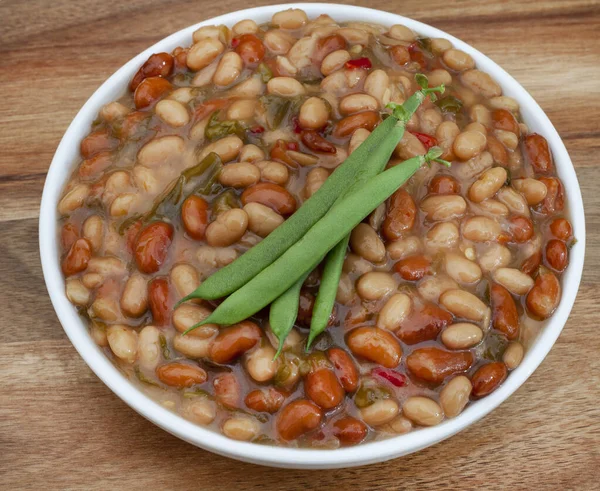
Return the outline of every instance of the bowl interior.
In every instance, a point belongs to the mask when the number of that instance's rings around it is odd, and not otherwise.
[[[312,3],[266,6],[235,12],[202,22],[171,35],[132,59],[107,80],[88,100],[70,125],[57,150],[47,175],[40,211],[40,251],[44,276],[53,306],[64,329],[73,344],[88,365],[106,385],[137,412],[167,431],[193,444],[222,455],[249,462],[279,467],[302,468],[331,468],[355,466],[378,462],[417,451],[451,436],[486,415],[508,397],[526,380],[542,361],[556,340],[568,318],[576,296],[582,272],[585,247],[585,226],[582,198],[574,169],[563,143],[548,118],[529,94],[509,75],[491,60],[467,44],[435,28],[408,18],[382,11],[346,5]],[[337,21],[358,20],[386,25],[403,24],[425,37],[444,37],[474,58],[479,68],[489,73],[502,87],[505,95],[513,97],[520,103],[523,119],[532,130],[545,136],[549,142],[560,177],[563,182],[569,201],[568,213],[577,241],[570,253],[571,262],[563,277],[563,294],[559,307],[530,346],[521,365],[513,371],[501,387],[485,398],[470,405],[462,414],[435,427],[423,429],[405,435],[334,451],[273,447],[236,441],[191,423],[155,402],[127,380],[95,344],[74,308],[66,298],[60,265],[57,238],[57,204],[64,185],[70,176],[79,155],[79,142],[87,133],[101,106],[122,96],[130,79],[151,53],[172,50],[178,45],[190,45],[193,31],[202,25],[223,24],[230,26],[243,19],[250,18],[260,23],[267,22],[274,13],[288,8],[302,8],[312,18],[326,12]]]

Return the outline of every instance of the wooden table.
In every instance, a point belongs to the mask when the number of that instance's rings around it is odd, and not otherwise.
[[[250,5],[242,0],[196,1],[129,0],[125,2],[82,0],[4,0],[0,5],[0,287],[0,488],[160,489],[173,488],[285,490],[326,489],[444,489],[600,489],[600,331],[598,326],[600,278],[600,62],[600,3],[596,0],[484,1],[455,3],[444,0],[388,2],[381,0],[351,2],[394,11],[427,22],[460,37],[493,58],[518,79],[543,107],[564,139],[576,167],[585,200],[588,230],[588,249],[582,285],[569,322],[547,359],[522,388],[490,416],[453,438],[414,455],[366,468],[318,472],[279,470],[240,463],[205,452],[167,434],[133,412],[94,376],[67,340],[48,299],[39,262],[37,234],[39,202],[45,175],[56,146],[73,117],[92,92],[124,62],[161,38],[197,21]],[[277,3],[260,0],[253,5]]]

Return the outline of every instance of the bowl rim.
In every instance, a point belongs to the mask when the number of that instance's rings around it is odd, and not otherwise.
[[[549,119],[532,97],[517,81],[492,60],[461,40],[427,24],[392,13],[364,7],[325,3],[292,3],[251,8],[226,14],[206,20],[181,30],[163,39],[136,56],[120,68],[98,88],[86,102],[72,121],[60,142],[48,171],[41,201],[39,224],[39,242],[43,274],[52,304],[62,326],[73,345],[90,368],[115,394],[138,413],[166,431],[192,444],[220,455],[248,462],[276,467],[318,469],[349,467],[380,462],[415,452],[452,436],[490,413],[522,385],[544,359],[564,327],[575,300],[582,274],[585,249],[585,222],[582,198],[574,168],[563,142]],[[442,37],[451,41],[454,47],[469,53],[475,60],[478,68],[491,74],[503,89],[503,94],[512,96],[520,103],[523,119],[547,139],[568,198],[568,209],[565,214],[570,218],[577,241],[570,251],[571,262],[562,279],[563,294],[559,306],[527,351],[522,363],[497,390],[482,400],[474,402],[458,416],[433,427],[421,429],[407,434],[356,446],[331,450],[305,449],[262,445],[232,440],[218,433],[194,424],[157,403],[131,383],[97,347],[73,306],[66,298],[58,251],[57,205],[60,194],[77,161],[79,144],[102,105],[117,98],[124,92],[130,79],[151,53],[171,50],[178,45],[189,45],[194,30],[203,25],[224,24],[231,26],[240,20],[249,18],[261,23],[269,20],[273,13],[290,8],[301,8],[312,18],[326,12],[338,21],[358,20],[386,25],[403,24],[426,37]]]

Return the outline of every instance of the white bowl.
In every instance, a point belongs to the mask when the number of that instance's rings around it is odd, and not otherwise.
[[[524,88],[494,62],[464,42],[428,25],[391,13],[356,6],[312,3],[266,6],[235,12],[214,18],[182,30],[164,39],[129,61],[105,82],[84,105],[68,128],[55,154],[46,179],[40,211],[40,250],[44,276],[53,306],[66,333],[81,356],[102,381],[134,410],[168,432],[195,445],[218,454],[248,462],[278,467],[321,469],[347,467],[379,462],[411,453],[450,437],[483,417],[499,405],[524,383],[546,356],[566,323],[577,293],[582,272],[585,247],[585,225],[582,198],[573,165],[559,135],[546,115]],[[65,296],[65,285],[60,266],[57,236],[57,205],[62,189],[79,157],[79,143],[87,133],[101,106],[120,97],[125,91],[129,81],[144,61],[153,53],[172,50],[179,45],[190,45],[193,31],[202,25],[223,24],[230,26],[243,19],[253,19],[260,23],[268,21],[275,12],[293,7],[304,9],[311,19],[325,12],[338,21],[358,20],[388,25],[403,24],[420,34],[432,38],[441,37],[449,39],[455,47],[469,53],[475,60],[479,68],[488,73],[502,86],[504,94],[514,98],[520,103],[523,119],[533,131],[540,133],[548,140],[569,204],[567,212],[577,240],[570,253],[570,264],[563,277],[563,294],[559,306],[528,350],[522,363],[495,392],[483,399],[473,403],[460,415],[437,426],[418,430],[405,435],[353,447],[330,450],[297,449],[262,445],[236,441],[192,423],[150,399],[123,376],[95,344],[73,306]]]

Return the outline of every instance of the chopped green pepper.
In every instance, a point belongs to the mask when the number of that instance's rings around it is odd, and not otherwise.
[[[218,215],[224,212],[234,208],[240,208],[240,204],[238,198],[233,190],[229,189],[222,193],[213,200],[212,206],[212,210],[215,215]]]
[[[220,111],[215,111],[211,116],[205,130],[205,136],[207,140],[214,141],[229,135],[236,135],[243,139],[246,137],[246,127],[241,122],[230,120],[218,121]]]
[[[444,112],[448,112],[456,114],[460,111],[463,105],[462,101],[454,96],[450,95],[436,101],[435,104]]]
[[[261,77],[261,79],[263,83],[267,83],[273,76],[273,74],[269,67],[264,63],[260,63],[257,68],[257,72]]]

